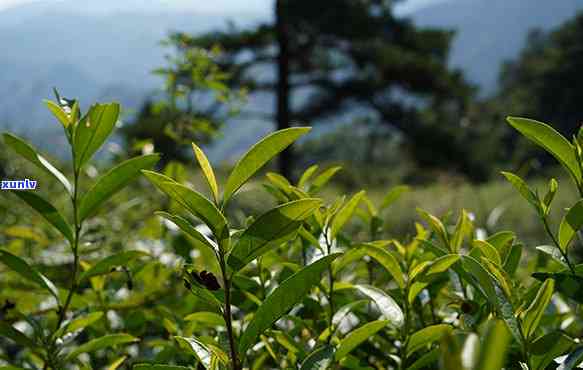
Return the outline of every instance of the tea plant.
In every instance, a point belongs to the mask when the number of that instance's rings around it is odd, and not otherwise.
[[[118,120],[120,107],[118,103],[95,104],[82,116],[78,102],[62,98],[56,92],[57,103],[46,101],[48,108],[62,126],[71,149],[73,172],[72,181],[56,168],[31,145],[17,136],[7,133],[3,135],[5,144],[34,165],[49,174],[62,185],[70,200],[71,221],[49,201],[33,191],[14,191],[12,193],[37,212],[62,235],[69,247],[72,259],[69,281],[70,285],[58,287],[44,275],[24,260],[6,250],[0,250],[0,262],[23,278],[43,289],[52,297],[54,304],[45,320],[33,315],[24,315],[18,318],[26,321],[32,329],[31,336],[4,322],[0,323],[0,333],[28,350],[25,362],[47,369],[64,369],[68,364],[78,362],[79,355],[96,351],[109,347],[137,341],[133,336],[123,333],[110,334],[81,343],[73,341],[83,329],[100,320],[104,313],[97,307],[85,309],[78,304],[72,307],[73,300],[81,287],[90,280],[97,293],[103,288],[103,281],[95,280],[98,276],[109,273],[112,268],[123,266],[132,260],[141,257],[145,253],[134,251],[125,251],[105,258],[91,265],[87,261],[82,265],[81,257],[84,252],[84,238],[85,226],[90,219],[113,195],[139,176],[142,169],[152,168],[160,158],[155,154],[130,159],[114,167],[97,179],[84,193],[81,189],[82,172],[112,132]]]
[[[397,198],[407,195],[408,187],[394,186],[380,200],[365,191],[326,200],[322,194],[340,167],[324,169],[314,165],[305,170],[294,184],[277,173],[267,172],[261,189],[253,179],[272,158],[310,130],[299,127],[278,131],[261,140],[242,156],[223,182],[199,146],[191,145],[203,181],[191,182],[186,168],[170,163],[161,173],[151,170],[159,157],[152,155],[131,159],[107,172],[85,191],[81,179],[89,160],[110,134],[120,111],[116,104],[95,105],[82,117],[77,103],[61,99],[48,105],[62,124],[72,149],[72,182],[22,139],[6,133],[3,140],[18,153],[57,180],[65,190],[71,206],[70,221],[52,204],[34,192],[13,192],[52,224],[69,246],[71,259],[69,285],[58,284],[16,254],[21,250],[11,244],[0,249],[0,261],[12,270],[10,282],[16,275],[43,290],[53,301],[48,311],[9,301],[0,306],[0,343],[10,343],[9,351],[0,350],[0,369],[130,368],[135,369],[448,369],[573,369],[583,361],[580,310],[583,269],[572,252],[583,222],[582,199],[567,210],[557,229],[550,213],[559,183],[551,179],[543,197],[516,174],[502,173],[517,190],[532,205],[551,244],[530,248],[522,244],[514,231],[485,232],[468,209],[438,217],[419,207],[413,235],[391,236],[384,220]],[[91,221],[110,197],[141,174],[165,195],[164,201],[150,203],[159,210],[155,218],[142,214],[144,239],[161,248],[158,262],[128,243],[98,262],[88,254],[102,248],[91,236]],[[583,132],[570,142],[542,122],[510,117],[510,124],[559,159],[583,197]],[[261,213],[240,207],[238,196],[244,187],[263,202]],[[133,285],[132,294],[113,303],[125,284]],[[130,223],[130,219],[119,220],[110,211],[107,222]],[[111,311],[122,317],[120,325],[112,325]],[[157,197],[144,190],[138,201]],[[31,238],[29,243],[48,243],[40,238]],[[111,272],[121,272],[122,278],[112,278]]]

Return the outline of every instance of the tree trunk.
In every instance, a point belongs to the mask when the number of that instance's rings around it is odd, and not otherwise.
[[[277,65],[278,69],[277,94],[277,104],[276,123],[278,131],[290,127],[290,98],[289,71],[290,56],[289,53],[289,40],[288,29],[285,14],[284,0],[275,0],[275,16],[277,39],[278,48]],[[282,152],[279,156],[278,165],[280,174],[291,180],[293,164],[293,155],[291,147]]]

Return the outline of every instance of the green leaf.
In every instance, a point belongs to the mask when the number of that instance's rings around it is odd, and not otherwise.
[[[558,370],[571,370],[577,368],[581,363],[583,360],[583,347],[578,347],[578,348],[569,354],[565,360],[557,369]]]
[[[95,184],[91,188],[83,197],[80,204],[79,214],[79,220],[82,221],[93,214],[99,207],[113,195],[139,176],[141,170],[151,168],[159,161],[159,154],[152,154],[130,159],[118,165],[99,178]]]
[[[544,198],[543,197],[543,202],[545,214],[548,214],[550,211],[550,207],[553,200],[558,189],[558,183],[553,177],[549,182],[548,190]]]
[[[308,190],[310,194],[315,194],[319,192],[323,186],[325,186],[336,173],[343,168],[339,166],[335,166],[337,167],[332,167],[326,170],[316,177],[310,186]]]
[[[197,230],[189,221],[182,217],[177,215],[173,215],[162,211],[158,211],[154,214],[165,218],[172,222],[176,225],[184,232],[214,252],[218,251],[218,246],[212,239],[208,238]]]
[[[326,256],[295,273],[280,284],[264,301],[258,309],[242,335],[239,342],[239,352],[243,355],[261,334],[307,295],[312,287],[320,282],[322,272],[326,270],[332,261],[340,255],[338,254],[334,254]]]
[[[13,191],[13,193],[34,209],[53,226],[69,241],[71,245],[74,244],[73,232],[71,227],[55,207],[41,197],[32,192],[26,191]]]
[[[305,188],[305,186],[318,169],[320,167],[317,165],[313,165],[306,169],[300,178],[297,184],[298,189],[299,188]]]
[[[504,322],[498,320],[494,320],[496,321],[490,322],[486,331],[484,340],[481,347],[478,363],[476,368],[482,370],[501,370],[504,365],[505,356],[509,348],[510,336]]]
[[[452,251],[457,253],[460,249],[466,236],[470,236],[472,229],[472,222],[466,210],[462,210],[461,215],[460,215],[454,232],[451,241],[451,245]]]
[[[208,159],[202,150],[196,144],[192,143],[192,147],[195,155],[207,182],[216,203],[218,204],[219,200],[219,192],[217,183],[215,175],[211,165]]]
[[[444,324],[440,324],[436,325],[428,326],[414,333],[410,336],[407,344],[406,353],[407,357],[411,356],[415,352],[429,344],[439,340],[445,335],[451,332],[452,329],[450,325]]]
[[[226,219],[222,213],[218,210],[216,206],[201,194],[183,185],[177,183],[173,181],[162,181],[165,176],[149,171],[141,171],[152,183],[185,208],[192,214],[202,220],[213,232],[217,239],[222,240],[228,237],[228,224]]]
[[[517,342],[522,344],[523,340],[518,321],[514,314],[514,310],[511,303],[505,295],[497,279],[489,272],[475,259],[469,256],[462,256],[461,259],[463,270],[455,270],[466,274],[465,279],[482,294],[496,310],[497,314],[505,321]]]
[[[23,333],[18,330],[6,322],[0,321],[0,337],[4,337],[9,339],[13,341],[17,344],[21,346],[31,348],[35,348],[35,343]]]
[[[64,358],[66,361],[70,361],[74,360],[77,356],[83,353],[88,353],[111,347],[122,344],[133,343],[140,340],[128,334],[110,334],[92,340],[76,348]]]
[[[523,312],[521,314],[522,327],[525,338],[528,339],[534,334],[547,307],[551,300],[554,290],[554,281],[551,279],[547,279],[541,286],[538,291],[536,296],[528,308]]]
[[[444,244],[444,246],[451,250],[450,242],[449,241],[449,237],[445,227],[441,221],[436,217],[432,215],[423,209],[417,208],[417,211],[419,214],[428,224],[441,240]]]
[[[94,265],[82,274],[79,279],[80,283],[86,279],[96,276],[110,273],[113,268],[119,266],[125,266],[131,261],[149,254],[141,251],[124,251],[107,257],[101,260]]]
[[[572,348],[575,343],[573,340],[563,333],[559,331],[553,331],[538,338],[531,343],[529,347],[530,357],[530,361],[532,365],[532,370],[545,370],[553,361],[556,357],[563,355]]]
[[[318,348],[311,352],[305,359],[300,366],[300,370],[326,370],[331,364],[334,358],[334,347],[329,345],[325,345]]]
[[[193,337],[189,338],[178,336],[174,336],[174,338],[177,342],[181,348],[186,349],[193,355],[196,357],[199,362],[203,365],[205,369],[211,368],[212,353],[206,345],[196,338]]]
[[[75,131],[74,144],[74,164],[76,169],[80,169],[84,164],[88,162],[95,153],[104,143],[111,133],[118,119],[120,111],[120,105],[117,103],[110,103],[108,104],[96,104],[92,106],[87,114],[78,124]]]
[[[213,312],[195,312],[184,317],[184,321],[191,321],[199,323],[211,327],[221,326],[225,326],[225,322],[223,317]]]
[[[372,337],[379,331],[388,325],[390,321],[384,320],[377,320],[365,324],[349,333],[345,338],[341,340],[335,355],[335,359],[339,361],[347,355],[353,350],[368,339]]]
[[[407,370],[418,370],[427,368],[431,368],[430,365],[436,363],[439,359],[440,352],[439,348],[434,348],[434,349],[424,354],[411,365],[407,367]]]
[[[353,196],[347,203],[343,205],[340,209],[335,215],[331,224],[330,237],[331,240],[334,240],[344,225],[349,221],[353,214],[356,208],[359,204],[362,198],[365,194],[365,191],[361,191]]]
[[[5,144],[11,148],[17,153],[24,158],[52,176],[63,185],[69,194],[72,194],[72,187],[67,178],[46,159],[38,153],[38,151],[31,145],[22,139],[14,135],[8,133],[4,133],[3,136]]]
[[[550,126],[544,123],[530,119],[515,117],[508,117],[507,119],[510,124],[523,135],[536,144],[540,146],[556,158],[561,164],[571,175],[578,184],[582,176],[574,151],[573,147],[568,140]]]
[[[304,220],[308,218],[321,204],[321,199],[308,198],[283,204],[267,212],[261,216],[244,231],[230,253],[227,261],[229,265],[234,271],[238,271],[254,259],[289,240],[295,235],[298,228],[302,226]]]
[[[557,291],[566,296],[574,300],[579,303],[583,304],[583,277],[568,272],[548,273],[537,272],[532,274],[533,277],[542,282],[549,278],[555,279],[555,287]]]
[[[223,198],[223,203],[227,203],[240,187],[246,182],[271,159],[290,145],[300,137],[310,131],[310,128],[304,127],[297,127],[277,131],[266,137],[253,146],[236,164],[227,181]]]
[[[568,267],[567,263],[562,253],[561,254],[561,250],[554,246],[548,245],[540,245],[542,246],[537,246],[536,249],[550,256],[555,260],[565,267]]]
[[[566,252],[569,245],[572,240],[575,236],[577,232],[583,225],[583,200],[580,200],[573,206],[569,209],[567,213],[562,220],[559,229],[558,237],[560,246],[563,252]]]
[[[62,326],[53,334],[53,338],[58,338],[67,333],[71,333],[89,326],[99,320],[103,316],[103,312],[93,312],[86,315],[81,316]]]
[[[152,364],[137,364],[132,367],[133,370],[193,370],[193,368],[191,367],[178,366],[174,365]]]
[[[372,244],[363,244],[360,248],[364,249],[369,256],[375,260],[385,268],[397,283],[401,289],[405,289],[405,284],[404,275],[398,261],[391,253],[380,247]]]
[[[400,185],[392,188],[384,197],[380,207],[380,211],[387,208],[395,202],[401,195],[410,191],[410,187],[404,185]]]
[[[66,112],[57,104],[49,100],[44,100],[45,103],[53,115],[63,126],[63,127],[67,129],[71,123],[69,118]]]
[[[28,264],[22,259],[4,250],[0,250],[0,262],[1,262],[24,278],[35,283],[45,289],[59,301],[58,290],[52,282],[42,274]]]
[[[498,265],[502,265],[500,254],[496,248],[486,241],[482,240],[473,240],[473,248],[477,248],[484,257]]]
[[[394,326],[401,327],[404,323],[404,315],[401,309],[392,297],[376,287],[368,285],[355,285],[354,288],[371,299],[371,300],[375,302],[385,319],[389,320]]]
[[[539,213],[540,209],[540,206],[538,198],[535,193],[531,190],[523,179],[516,175],[512,173],[508,172],[500,172],[512,185],[519,193],[522,197],[528,201]]]

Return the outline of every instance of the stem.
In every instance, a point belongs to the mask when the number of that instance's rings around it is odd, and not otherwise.
[[[334,278],[333,271],[331,265],[328,266],[329,290],[328,296],[329,306],[329,334],[327,340],[328,344],[331,342],[333,330],[333,325],[334,307],[333,300]],[[327,255],[330,255],[331,251],[331,243],[328,237],[328,230],[325,230],[324,233],[326,244],[327,251]]]
[[[59,312],[59,318],[57,324],[56,330],[58,330],[65,319],[66,313],[68,309],[75,291],[77,288],[77,276],[79,268],[79,261],[78,248],[82,223],[78,219],[77,211],[78,195],[79,171],[74,169],[74,193],[71,199],[72,200],[74,224],[75,229],[74,240],[72,247],[72,251],[74,256],[72,278],[71,283],[71,287],[68,293],[65,303]]]
[[[556,248],[558,249],[565,260],[572,274],[575,275],[575,271],[574,267],[571,262],[566,251],[564,252],[560,246],[560,245],[555,236],[550,229],[548,222],[548,220],[546,216],[541,216],[541,219],[543,223],[546,232],[552,240]]]
[[[223,315],[226,323],[228,337],[232,362],[232,370],[240,370],[241,368],[239,362],[233,329],[232,326],[231,299],[231,282],[228,276],[224,255],[223,248],[220,248],[219,254],[220,260],[220,266],[223,277],[225,293],[225,307]]]

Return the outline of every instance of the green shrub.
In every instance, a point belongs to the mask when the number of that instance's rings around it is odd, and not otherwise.
[[[387,220],[398,198],[407,196],[408,186],[395,186],[380,198],[361,191],[327,201],[321,196],[340,167],[306,169],[296,183],[268,171],[260,200],[268,209],[258,215],[237,208],[234,200],[244,186],[275,156],[310,130],[300,127],[274,132],[249,149],[220,184],[204,152],[193,143],[193,151],[202,177],[194,187],[179,164],[173,164],[162,173],[151,171],[158,158],[156,154],[127,160],[100,177],[84,192],[80,182],[84,167],[111,132],[120,108],[115,104],[96,104],[81,116],[76,103],[63,106],[48,104],[64,128],[72,149],[73,184],[30,146],[14,135],[4,134],[5,143],[60,183],[70,199],[71,218],[35,192],[14,191],[15,195],[36,210],[61,236],[52,244],[33,233],[14,232],[15,240],[0,249],[0,261],[4,265],[0,309],[0,369],[197,369],[503,369],[573,369],[583,360],[580,342],[583,269],[572,252],[583,222],[583,199],[568,208],[557,229],[550,217],[559,183],[552,178],[543,196],[530,188],[517,174],[502,173],[534,209],[551,244],[542,243],[534,249],[522,244],[514,231],[498,231],[483,226],[466,210],[437,217],[422,208],[416,208],[421,222],[414,224],[414,236],[391,237]],[[509,118],[510,125],[558,158],[583,198],[583,152],[580,134],[571,143],[545,124],[527,119]],[[144,213],[120,216],[105,205],[112,195],[141,174],[166,196],[160,198],[138,184],[129,191],[152,208],[166,209],[153,217]],[[42,244],[51,250],[66,242],[71,258],[63,264],[68,278],[54,278],[39,260],[38,253],[22,247]],[[139,240],[112,248],[92,238],[92,219],[121,226],[121,233],[135,234]],[[151,244],[151,254],[133,247],[138,244]],[[144,222],[134,228],[134,217]],[[42,300],[52,297],[48,309]]]

